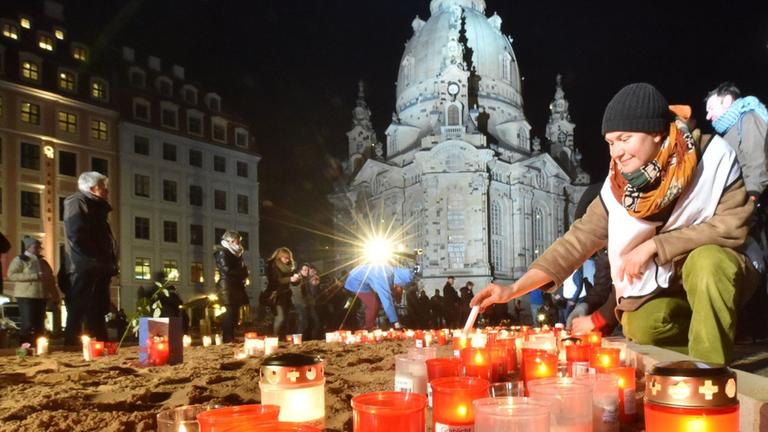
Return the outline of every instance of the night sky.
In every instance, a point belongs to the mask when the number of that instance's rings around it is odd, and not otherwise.
[[[429,16],[429,0],[312,0],[162,1],[66,0],[65,15],[70,27],[104,47],[134,46],[138,53],[158,55],[167,65],[174,62],[187,67],[187,76],[221,92],[225,110],[237,112],[250,123],[262,158],[259,170],[262,209],[261,255],[284,243],[310,260],[323,245],[323,240],[278,221],[328,226],[323,196],[329,191],[334,169],[328,158],[345,156],[347,145],[345,133],[350,127],[358,80],[365,80],[374,124],[382,142],[394,107],[395,81],[405,43],[412,34],[411,21],[417,15],[426,20]],[[599,133],[603,108],[614,93],[629,82],[646,81],[656,85],[672,103],[690,103],[705,132],[712,129],[704,117],[704,95],[722,81],[733,80],[744,92],[768,101],[768,2],[735,0],[704,7],[704,2],[646,1],[517,1],[487,0],[487,16],[496,11],[503,18],[502,32],[511,36],[522,76],[525,113],[535,136],[543,137],[557,72],[563,74],[563,85],[576,129],[575,144],[584,154],[584,166],[594,177],[606,174],[608,155]]]

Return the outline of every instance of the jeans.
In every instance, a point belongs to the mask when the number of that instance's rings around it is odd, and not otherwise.
[[[17,298],[17,302],[20,314],[21,324],[19,335],[19,343],[30,343],[33,347],[37,337],[44,335],[45,332],[44,325],[46,305],[46,299],[30,298]]]
[[[364,312],[364,324],[363,326],[365,330],[373,330],[376,326],[376,319],[380,306],[378,295],[374,292],[358,292],[357,295],[360,300],[363,304]]]

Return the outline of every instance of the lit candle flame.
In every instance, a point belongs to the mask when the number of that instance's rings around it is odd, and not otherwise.
[[[484,362],[484,357],[481,352],[476,352],[474,358],[474,363],[479,364],[485,363]]]
[[[706,422],[700,418],[688,420],[685,431],[688,432],[705,432],[708,430]]]
[[[458,416],[461,417],[466,417],[468,413],[467,405],[462,404],[458,406],[456,411]]]

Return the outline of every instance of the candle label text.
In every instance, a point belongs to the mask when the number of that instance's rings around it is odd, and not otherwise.
[[[474,425],[447,425],[435,422],[435,432],[474,432]]]

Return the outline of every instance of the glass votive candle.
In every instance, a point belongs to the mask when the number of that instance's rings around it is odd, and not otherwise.
[[[599,372],[607,371],[608,369],[621,366],[620,359],[620,349],[616,348],[593,347],[590,359],[590,367],[594,368]]]
[[[103,356],[104,354],[104,342],[95,340],[89,340],[89,354],[91,359]]]
[[[250,424],[242,424],[225,430],[222,432],[321,432],[320,429],[310,426],[287,422],[271,421],[267,422],[262,422]]]
[[[448,357],[446,358],[432,358],[426,360],[427,375],[428,379],[427,386],[427,391],[428,403],[431,408],[433,406],[432,395],[431,381],[437,378],[448,377],[456,377],[461,375],[462,365],[461,360],[455,357]]]
[[[182,338],[183,346],[184,348],[191,347],[192,343],[192,339],[190,335],[183,335],[183,340]]]
[[[47,337],[41,336],[36,339],[36,348],[35,352],[37,356],[43,355],[47,355],[49,350],[49,342]]]
[[[223,335],[221,334],[215,334],[214,337],[214,341],[215,345],[222,345],[223,343]]]
[[[599,373],[582,375],[574,378],[575,382],[581,384],[588,385],[592,388],[593,408],[593,430],[596,432],[618,432],[620,427],[618,415],[619,415],[619,392],[618,381],[616,377],[610,374]]]
[[[427,394],[427,370],[424,358],[413,358],[403,354],[395,356],[395,375],[394,390],[404,392],[414,392],[425,395]]]
[[[496,382],[491,384],[489,388],[489,396],[492,398],[515,397],[520,397],[525,396],[525,390],[522,379],[517,381],[505,382]]]
[[[421,394],[401,392],[373,392],[352,397],[351,403],[353,410],[353,431],[362,432],[424,432],[426,428],[426,412],[427,398]]]
[[[261,403],[281,406],[279,421],[299,423],[322,428],[325,420],[324,366],[321,359],[297,353],[288,353],[270,356],[264,360],[261,365],[259,386],[261,391]]]
[[[205,336],[202,336],[202,343],[203,347],[209,347],[212,345],[212,341],[211,336],[207,335],[203,335]]]
[[[425,360],[437,357],[437,346],[432,346],[430,347],[422,347],[424,348],[413,347],[409,348],[407,352],[408,356],[412,358],[417,358]]]
[[[568,366],[569,376],[577,376],[589,373],[589,366],[592,346],[587,344],[574,344],[565,346],[566,355],[566,359]]]
[[[594,330],[585,334],[579,335],[581,338],[583,343],[594,346],[598,346],[598,347],[602,345],[602,332]]]
[[[177,432],[181,431],[192,432],[196,432],[200,431],[198,422],[196,417],[199,413],[220,407],[216,405],[188,405],[165,410],[157,414],[157,432]]]
[[[636,369],[632,367],[611,368],[608,372],[616,378],[619,394],[619,421],[623,424],[630,424],[635,422],[637,417],[636,390]]]
[[[264,354],[266,355],[270,355],[272,354],[278,349],[279,345],[279,339],[276,337],[266,337],[264,341]]]
[[[147,340],[148,359],[147,357],[148,364],[156,366],[164,365],[168,363],[169,355],[169,346],[167,337],[163,336],[152,336]]]
[[[497,338],[493,345],[496,347],[500,347],[506,350],[506,360],[507,364],[506,366],[508,373],[512,373],[517,371],[518,367],[517,356],[517,347],[515,338]]]
[[[197,414],[197,421],[201,432],[222,432],[231,430],[236,427],[242,427],[269,421],[277,421],[281,407],[275,405],[259,404],[251,404],[249,405],[244,405],[205,410]]]
[[[454,335],[452,340],[454,356],[459,358],[461,354],[461,350],[469,346],[468,338],[462,334],[458,336]]]
[[[545,378],[555,377],[558,370],[558,360],[557,355],[547,352],[536,351],[536,352],[525,353],[523,360],[524,368],[523,378],[526,389],[528,389],[529,383],[534,380]]]
[[[497,432],[514,431],[537,432],[550,432],[550,411],[547,402],[525,397],[499,397],[497,398],[484,398],[473,401],[475,412],[474,432]]]
[[[528,390],[530,397],[545,400],[549,403],[551,416],[550,427],[550,432],[592,432],[592,389],[587,385],[576,383],[571,378],[565,378],[555,381],[539,382],[533,381],[528,384]]]
[[[464,368],[464,376],[471,377],[481,378],[491,382],[492,380],[492,366],[490,353],[488,349],[484,348],[465,348],[461,350],[461,358]]]
[[[739,405],[735,373],[725,366],[696,361],[678,361],[674,362],[657,363],[646,376],[645,399],[644,407],[646,432],[687,431],[739,431]]]
[[[474,409],[472,404],[474,400],[486,397],[489,385],[488,381],[480,378],[466,377],[443,377],[431,381],[433,396],[433,431],[452,430],[451,428],[470,427],[474,424]]]

